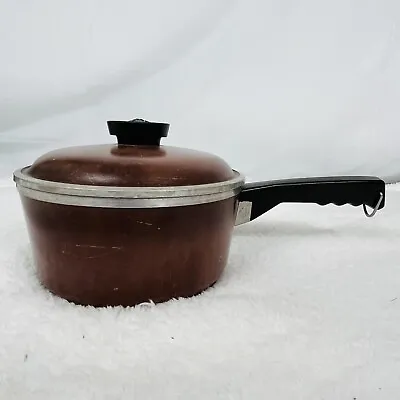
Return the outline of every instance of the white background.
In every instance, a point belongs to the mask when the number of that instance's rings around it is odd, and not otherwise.
[[[329,1],[313,0],[245,1],[123,0],[111,1],[89,0],[45,0],[25,1],[1,0],[0,7],[0,177],[8,183],[13,169],[30,163],[44,151],[69,144],[115,141],[107,134],[106,119],[129,119],[138,117],[171,123],[169,138],[163,143],[201,149],[219,154],[251,180],[326,174],[375,174],[392,181],[400,176],[400,144],[399,127],[400,82],[398,77],[400,69],[399,37],[400,3],[396,0],[345,0]]]

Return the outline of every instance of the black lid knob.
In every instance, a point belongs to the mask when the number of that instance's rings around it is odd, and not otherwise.
[[[146,121],[142,119],[134,119],[129,121],[107,121],[108,128],[111,135],[115,135],[119,145],[150,145],[159,146],[162,137],[167,137],[170,124],[164,123],[158,123]]]

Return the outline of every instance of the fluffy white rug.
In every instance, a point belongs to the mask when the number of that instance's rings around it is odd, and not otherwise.
[[[155,306],[142,306],[135,309],[95,309],[76,306],[51,295],[41,288],[35,277],[24,221],[16,191],[9,186],[0,189],[0,398],[9,400],[170,399],[297,399],[374,400],[399,398],[400,387],[400,189],[392,185],[388,190],[387,207],[372,219],[365,218],[361,208],[305,205],[282,205],[256,221],[237,228],[232,243],[230,261],[222,280],[213,288],[195,298],[178,300]]]

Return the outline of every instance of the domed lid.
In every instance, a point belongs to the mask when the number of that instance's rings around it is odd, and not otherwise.
[[[161,138],[166,137],[169,129],[169,124],[149,122],[141,119],[136,119],[129,121],[108,121],[109,134],[117,136],[117,144],[90,145],[64,148],[49,152],[40,157],[29,167],[23,170],[24,175],[33,178],[47,181],[79,185],[126,187],[163,187],[197,185],[207,184],[227,181],[235,178],[235,173],[225,161],[218,157],[209,153],[187,149],[160,145]]]

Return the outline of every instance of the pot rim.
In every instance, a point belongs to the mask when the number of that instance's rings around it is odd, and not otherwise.
[[[32,177],[23,172],[31,166],[27,166],[14,172],[13,179],[20,193],[25,196],[37,200],[52,203],[92,207],[111,208],[145,208],[177,206],[208,203],[223,200],[235,196],[240,192],[245,180],[244,176],[237,171],[233,170],[235,177],[229,180],[220,182],[196,185],[159,187],[126,187],[83,185],[43,180]]]

